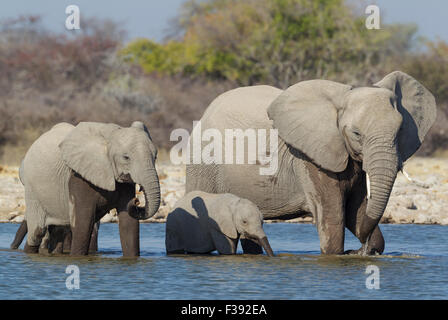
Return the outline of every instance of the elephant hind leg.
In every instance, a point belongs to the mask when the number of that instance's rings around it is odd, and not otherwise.
[[[24,248],[24,252],[29,253],[38,253],[42,243],[42,241],[45,236],[47,232],[47,228],[45,227],[39,227],[41,226],[32,227],[29,223],[29,229],[27,240]],[[44,241],[44,242],[48,244],[48,242]]]
[[[43,239],[47,232],[47,227],[45,224],[45,220],[46,212],[41,206],[38,201],[27,199],[27,207],[25,215],[26,217],[28,232],[27,240],[24,249],[25,253],[38,253]]]

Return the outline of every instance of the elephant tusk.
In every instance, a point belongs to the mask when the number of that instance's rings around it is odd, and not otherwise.
[[[368,174],[366,172],[366,178],[367,194],[367,199],[370,199],[371,198],[370,189],[370,179]]]
[[[414,181],[404,169],[403,167],[401,170],[401,171],[406,178],[409,182],[413,183]]]
[[[401,171],[402,173],[406,178],[409,182],[413,184],[426,189],[430,188],[430,185],[427,184],[411,178],[409,174],[402,168]]]

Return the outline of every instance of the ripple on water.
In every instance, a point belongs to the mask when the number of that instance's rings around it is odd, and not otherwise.
[[[141,257],[136,259],[122,258],[117,224],[106,224],[101,226],[99,243],[100,253],[92,256],[76,258],[65,255],[55,256],[30,255],[8,249],[18,225],[0,224],[0,299],[335,299],[448,299],[448,281],[447,277],[448,255],[447,243],[448,235],[446,227],[409,225],[381,225],[386,241],[386,251],[384,255],[371,257],[350,256],[319,256],[319,241],[314,225],[280,224],[265,224],[265,230],[277,255],[274,259],[264,256],[243,255],[240,247],[236,256],[203,255],[180,255],[166,256],[164,245],[164,224],[141,224]],[[80,270],[80,290],[68,290],[65,285],[67,275],[65,271],[68,265],[77,265]],[[380,270],[380,290],[370,290],[366,288],[366,267],[375,264]],[[361,245],[350,233],[346,235],[346,249],[356,249]]]

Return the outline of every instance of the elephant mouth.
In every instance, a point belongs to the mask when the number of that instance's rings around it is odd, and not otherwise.
[[[120,174],[117,180],[119,181],[117,182],[124,183],[133,183],[133,181],[130,174],[129,173],[127,174],[121,173],[123,174]]]
[[[146,208],[139,205],[141,204],[139,200],[139,199],[135,197],[128,202],[127,209],[128,212],[131,217],[138,220],[142,220],[146,219],[145,209]]]

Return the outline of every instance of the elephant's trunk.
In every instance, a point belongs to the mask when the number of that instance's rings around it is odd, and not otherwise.
[[[141,175],[136,175],[141,178],[133,180],[137,183],[143,188],[143,190],[145,201],[145,205],[144,212],[140,207],[135,207],[137,214],[132,214],[133,210],[129,210],[129,214],[134,217],[138,219],[144,220],[149,218],[153,216],[159,208],[160,204],[160,188],[158,176],[156,170],[153,168]]]
[[[273,257],[274,255],[274,254],[271,247],[269,242],[266,236],[262,238],[261,238],[258,240],[260,245],[262,246],[268,256]]]
[[[383,215],[389,199],[398,170],[399,164],[396,148],[394,143],[389,143],[385,145],[384,144],[377,144],[367,149],[368,150],[365,154],[365,170],[368,176],[366,183],[368,184],[367,188],[369,189],[367,203],[366,215],[363,219],[358,231],[361,242],[365,244]]]

